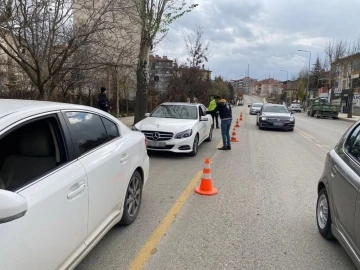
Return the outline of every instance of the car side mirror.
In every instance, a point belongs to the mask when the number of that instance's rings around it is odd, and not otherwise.
[[[145,117],[149,117],[150,115],[150,113],[145,113]]]
[[[200,121],[203,122],[207,122],[209,119],[205,116],[201,116]]]
[[[247,106],[250,107],[250,105]]]
[[[24,216],[28,209],[28,205],[26,199],[22,196],[16,193],[1,189],[0,192],[0,202],[1,200],[0,209],[0,224],[9,222],[15,220]]]

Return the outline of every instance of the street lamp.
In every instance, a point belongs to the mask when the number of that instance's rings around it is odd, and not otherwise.
[[[305,105],[307,109],[308,92],[309,85],[310,75],[310,68],[311,56],[311,52],[306,50],[297,50],[303,52],[308,52],[309,54],[309,66],[308,75],[308,79],[306,91],[305,96]]]
[[[285,91],[287,94],[288,86],[288,71],[286,70],[281,70],[279,71],[286,72],[287,73],[287,77],[286,86],[286,91]],[[285,97],[285,103],[286,101],[286,95]]]

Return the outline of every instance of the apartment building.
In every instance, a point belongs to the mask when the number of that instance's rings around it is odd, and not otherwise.
[[[154,86],[156,92],[159,94],[165,93],[167,89],[172,77],[173,77],[173,63],[174,61],[167,58],[169,57],[165,56],[161,57],[158,55],[151,55],[150,58],[150,84]]]
[[[93,51],[101,52],[98,56],[100,60],[107,67],[102,71],[106,74],[111,74],[111,76],[126,81],[129,88],[127,94],[131,99],[135,99],[136,87],[136,70],[140,46],[141,34],[139,21],[135,17],[137,14],[136,7],[131,2],[124,0],[117,0],[115,4],[116,6],[113,10],[108,12],[102,19],[107,22],[103,24],[107,27],[111,26],[112,28],[103,30],[92,37],[97,42],[92,42],[91,46]],[[91,14],[92,12],[77,10],[74,14],[74,25],[84,25],[89,18],[87,14]],[[116,82],[112,85],[106,85],[109,89],[109,97],[113,96],[115,92]],[[102,5],[105,0],[101,0],[97,4]],[[117,81],[108,77],[108,81]],[[94,10],[100,6],[93,6]]]
[[[255,84],[253,84],[252,91],[254,91],[262,97],[266,98],[272,95],[281,95],[283,91],[283,86],[282,82],[279,81],[272,78],[270,78],[260,81],[259,81]]]

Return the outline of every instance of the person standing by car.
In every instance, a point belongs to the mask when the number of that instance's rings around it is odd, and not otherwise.
[[[109,112],[109,109],[111,109],[109,100],[107,96],[107,89],[105,87],[101,87],[101,92],[98,96],[98,105],[100,110],[107,112]]]
[[[221,99],[220,97],[216,97],[216,99],[217,105],[215,109],[211,111],[209,109],[206,113],[211,114],[219,112],[220,117],[221,121],[221,130],[223,143],[223,147],[217,149],[222,150],[231,150],[230,137],[230,129],[232,121],[232,113],[231,104],[227,103],[225,99]]]
[[[210,98],[210,102],[208,107],[208,111],[212,111],[216,108],[217,104],[216,100],[221,98],[217,96],[215,98],[213,97]],[[219,126],[218,113],[213,113],[215,114],[210,114],[212,115],[213,125],[215,125],[215,120],[216,122],[216,128],[219,129]]]

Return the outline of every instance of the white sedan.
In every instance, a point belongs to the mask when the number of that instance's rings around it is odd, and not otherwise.
[[[130,224],[136,219],[140,208],[143,188],[148,178],[149,168],[149,158],[147,153],[145,136],[138,132],[133,132],[115,118],[105,112],[89,107],[58,103],[14,100],[0,100],[0,255],[0,269],[24,270],[49,269],[73,269],[112,227],[117,224]]]
[[[197,154],[199,145],[204,141],[211,141],[212,139],[213,128],[212,117],[206,113],[206,107],[201,104],[179,103],[172,103],[168,102],[160,105],[150,114],[145,114],[146,118],[136,124],[133,128],[133,130],[140,131],[145,134],[145,135],[148,140],[148,149],[158,151],[169,151],[179,153],[188,153],[194,156]]]

